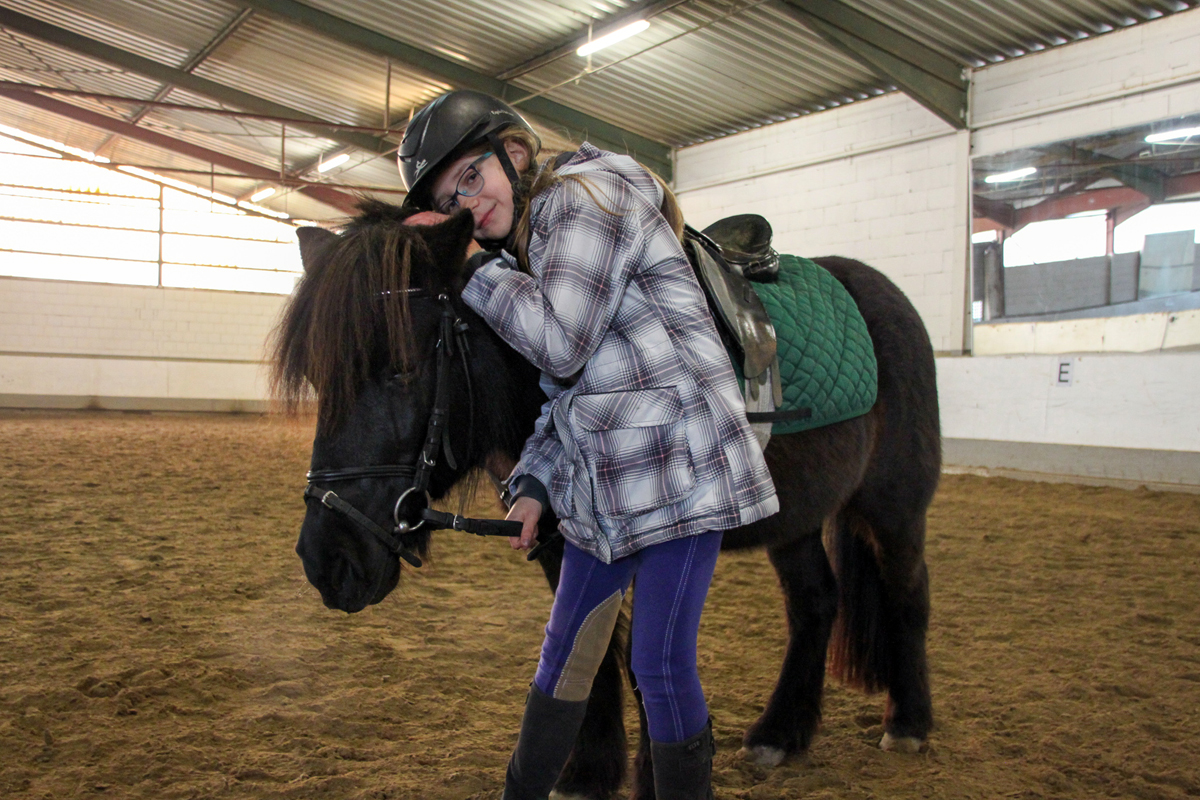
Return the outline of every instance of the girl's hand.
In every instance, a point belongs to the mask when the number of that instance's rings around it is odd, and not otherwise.
[[[448,215],[433,211],[422,211],[406,219],[403,224],[417,226],[430,226],[440,224],[450,219]],[[483,248],[472,238],[468,244],[466,255],[469,259],[475,252],[480,252]]]
[[[521,550],[529,550],[533,545],[537,531],[537,525],[542,513],[542,505],[538,500],[525,496],[517,499],[513,504],[506,517],[507,520],[522,522],[522,531],[520,537],[509,537],[510,546],[514,549]]]

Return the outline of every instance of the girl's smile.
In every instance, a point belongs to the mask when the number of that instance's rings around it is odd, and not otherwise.
[[[514,208],[512,186],[497,157],[476,152],[461,157],[450,164],[432,184],[432,197],[435,208],[450,213],[462,207],[471,210],[475,223],[474,237],[478,240],[502,240],[508,236],[514,224]],[[505,149],[516,170],[521,173],[528,164],[529,157],[524,147],[518,142],[505,142]],[[477,181],[482,181],[482,186],[477,193],[465,197],[460,189],[464,177],[471,169],[478,173]]]

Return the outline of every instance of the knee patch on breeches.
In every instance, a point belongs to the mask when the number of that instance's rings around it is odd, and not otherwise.
[[[553,697],[563,700],[578,701],[587,699],[595,676],[606,652],[620,612],[623,596],[620,591],[616,591],[592,609],[579,628],[561,673],[554,687]]]

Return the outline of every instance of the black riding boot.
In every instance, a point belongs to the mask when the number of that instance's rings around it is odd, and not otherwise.
[[[712,800],[711,775],[712,760],[715,753],[715,741],[713,737],[711,719],[703,731],[682,742],[665,744],[652,741],[650,745],[656,800]]]
[[[531,684],[522,721],[518,742],[507,767],[503,800],[545,800],[554,786],[572,750],[589,701],[569,701],[552,698]]]

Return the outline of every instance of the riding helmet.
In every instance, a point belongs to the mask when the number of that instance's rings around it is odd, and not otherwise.
[[[406,129],[398,154],[399,171],[408,193],[405,205],[424,204],[429,178],[447,157],[487,141],[491,142],[510,181],[516,183],[517,175],[496,134],[512,126],[524,128],[536,137],[531,127],[511,106],[492,96],[471,90],[455,90],[438,97],[415,114]]]

